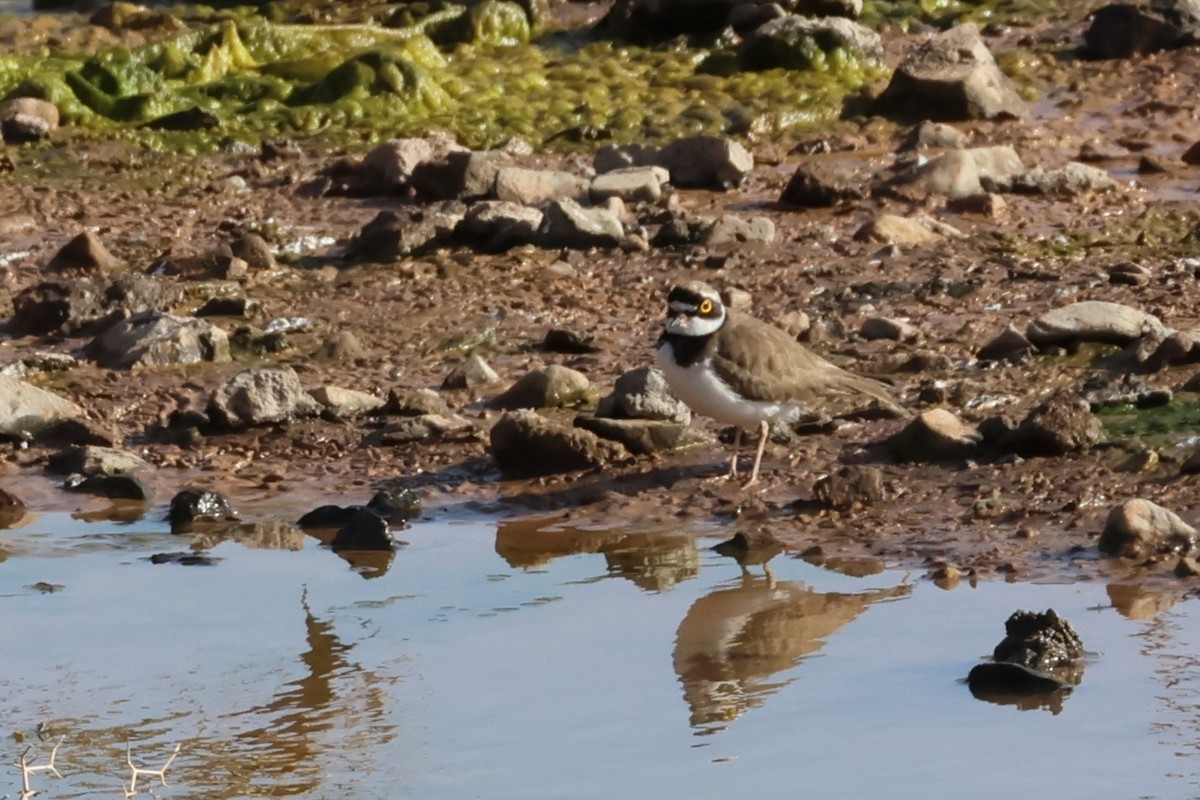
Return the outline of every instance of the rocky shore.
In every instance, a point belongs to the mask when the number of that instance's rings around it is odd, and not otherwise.
[[[789,549],[829,564],[870,558],[920,568],[945,584],[977,577],[1104,577],[1131,590],[1181,597],[1195,590],[1195,432],[1200,421],[1200,327],[1195,199],[1199,175],[1192,86],[1200,68],[1187,4],[1092,7],[1009,24],[854,22],[855,9],[818,17],[798,7],[730,5],[717,28],[736,38],[708,55],[739,73],[814,69],[811,42],[826,42],[825,56],[873,65],[844,100],[842,119],[763,132],[730,118],[724,130],[602,142],[509,135],[482,148],[444,131],[330,148],[293,134],[186,156],[96,127],[45,99],[10,93],[0,114],[4,192],[0,199],[0,424],[7,521],[28,507],[165,503],[187,485],[220,491],[245,508],[291,509],[291,520],[320,505],[365,503],[376,489],[417,492],[427,507],[521,514],[564,510],[579,519],[722,524],[741,531],[766,531]],[[832,408],[771,435],[761,486],[750,492],[709,480],[724,468],[730,437],[674,400],[651,364],[668,286],[697,278],[719,287],[726,303],[774,323],[834,362],[891,383],[912,421],[868,408]],[[598,29],[618,38],[646,28],[652,10],[677,6],[634,2],[613,8]]]

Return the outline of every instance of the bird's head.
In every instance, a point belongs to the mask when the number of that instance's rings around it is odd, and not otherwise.
[[[706,283],[694,281],[674,286],[669,292],[667,300],[667,318],[664,330],[666,334],[700,337],[710,335],[720,329],[726,319],[726,310],[717,292]]]

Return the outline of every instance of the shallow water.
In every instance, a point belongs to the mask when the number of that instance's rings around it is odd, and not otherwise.
[[[276,549],[253,537],[215,545],[215,566],[151,565],[150,554],[187,548],[159,522],[85,523],[54,512],[0,533],[0,615],[6,642],[0,656],[5,702],[0,792],[20,795],[20,770],[11,766],[31,743],[30,763],[43,763],[60,735],[59,779],[43,771],[30,778],[46,798],[111,797],[128,778],[126,741],[136,764],[156,769],[181,744],[159,797],[568,798],[719,797],[790,787],[817,797],[1078,796],[1177,798],[1197,795],[1194,645],[1200,642],[1200,617],[1194,603],[1175,605],[1150,622],[1126,619],[1112,607],[1106,586],[987,583],[945,591],[918,577],[857,562],[841,575],[784,554],[744,574],[737,564],[706,549],[718,539],[675,531],[593,530],[481,519],[420,522],[400,535],[408,542],[387,570],[368,579],[310,537],[272,536]],[[1070,619],[1094,654],[1075,693],[1030,710],[975,700],[960,678],[999,641],[1011,610],[1051,607]]]

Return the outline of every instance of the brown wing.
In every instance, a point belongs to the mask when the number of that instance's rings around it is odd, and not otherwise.
[[[817,411],[838,400],[851,404],[868,398],[877,400],[887,408],[898,408],[886,384],[847,372],[810,351],[781,330],[752,317],[730,312],[712,361],[714,369],[720,377],[750,399],[766,401],[792,401]]]

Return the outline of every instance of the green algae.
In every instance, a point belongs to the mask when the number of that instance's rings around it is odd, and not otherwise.
[[[875,28],[886,21],[897,24],[906,30],[913,21],[945,28],[961,23],[991,24],[1028,26],[1040,21],[1067,18],[1080,15],[1079,5],[1061,0],[980,0],[973,2],[969,0],[865,0],[860,22]]]
[[[366,24],[303,25],[271,23],[260,17],[234,16],[135,48],[115,47],[85,58],[0,57],[0,94],[41,96],[57,104],[65,124],[110,135],[135,130],[146,146],[194,152],[215,148],[223,140],[319,132],[335,143],[449,131],[471,147],[488,147],[515,136],[565,147],[584,140],[651,141],[698,133],[756,132],[764,136],[837,118],[845,95],[885,73],[879,65],[862,63],[847,52],[813,50],[806,69],[774,69],[751,73],[732,69],[716,75],[702,67],[712,52],[676,41],[650,48],[561,36],[531,42],[531,22],[525,8],[507,0],[487,0],[470,8],[446,3],[408,4],[395,11],[387,26]],[[215,129],[165,135],[139,127],[190,110],[219,121]]]
[[[1008,233],[997,235],[997,249],[1010,255],[1031,259],[1050,267],[1067,267],[1084,259],[1098,256],[1121,257],[1140,263],[1151,253],[1156,258],[1186,257],[1195,256],[1200,238],[1200,213],[1154,208],[1134,216],[1095,216],[1088,224],[1056,231],[1043,235]]]
[[[1152,446],[1177,444],[1200,434],[1200,399],[1192,395],[1184,399],[1176,398],[1170,404],[1149,408],[1138,408],[1132,405],[1117,406],[1101,409],[1098,413],[1111,439],[1117,441],[1139,441]]]
[[[579,34],[533,37],[537,22],[527,7],[510,0],[486,0],[470,7],[440,0],[429,0],[387,8],[382,23],[292,24],[268,21],[289,16],[271,3],[260,16],[245,8],[218,12],[178,34],[138,47],[115,47],[90,56],[18,55],[0,56],[0,96],[33,95],[55,102],[65,124],[102,135],[128,137],[154,149],[203,153],[231,140],[249,141],[281,135],[318,134],[332,146],[366,143],[395,136],[447,131],[472,148],[489,147],[516,136],[562,149],[593,141],[659,141],[692,134],[746,134],[773,138],[816,127],[846,114],[846,100],[868,83],[886,78],[886,67],[861,58],[847,48],[808,42],[792,64],[758,71],[743,70],[736,53],[720,42],[704,48],[680,39],[651,47],[587,39]],[[897,20],[898,8],[909,18],[945,20],[1021,3],[966,3],[955,0],[925,0],[909,3],[867,3],[865,21]],[[155,130],[162,120],[214,122],[210,128],[165,133]]]

